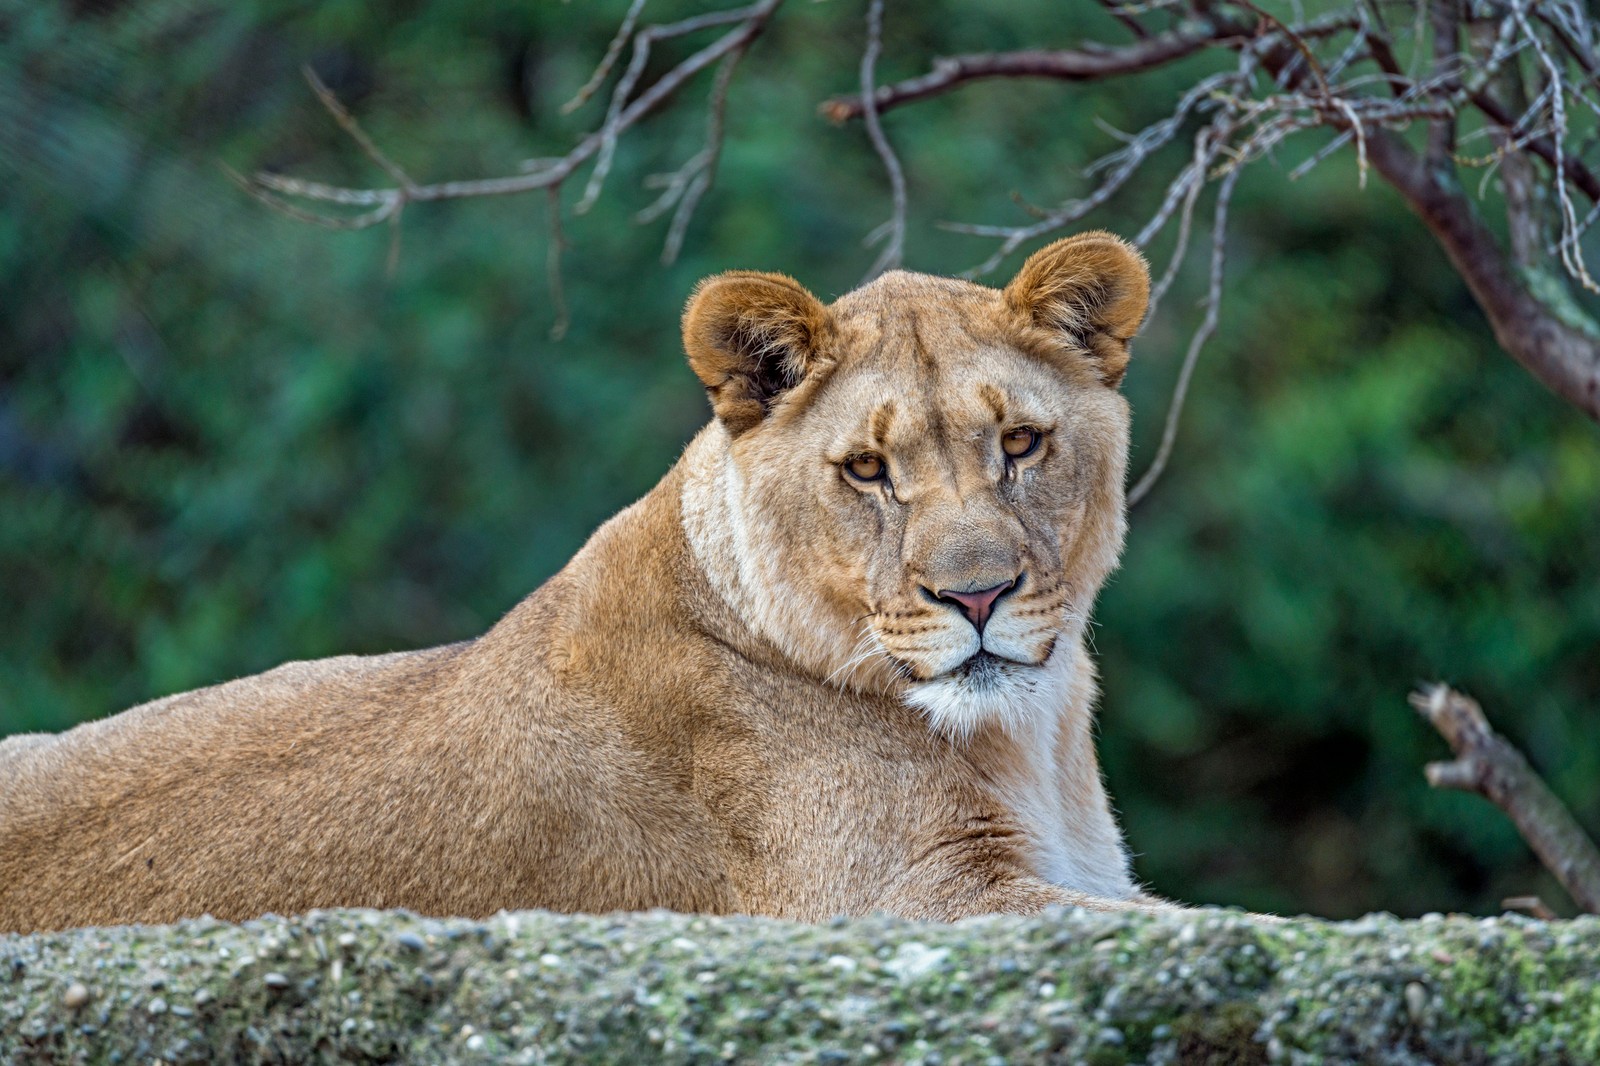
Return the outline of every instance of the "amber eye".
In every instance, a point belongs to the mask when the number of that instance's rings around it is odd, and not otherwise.
[[[845,464],[852,476],[863,481],[875,481],[881,479],[885,474],[885,465],[882,457],[869,453],[864,453],[849,458]]]
[[[1033,453],[1037,448],[1041,438],[1039,433],[1034,429],[1023,427],[1008,431],[1001,437],[1002,449],[1009,458],[1023,458]]]

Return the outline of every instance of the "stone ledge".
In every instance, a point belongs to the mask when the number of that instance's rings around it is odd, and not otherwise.
[[[129,927],[0,938],[0,1063],[412,1062],[736,1062],[895,1063],[1134,1062],[1595,1063],[1600,1053],[1600,918],[1546,924],[1518,918],[1266,922],[1218,910],[1131,916],[1065,911],[1033,918],[991,917],[945,926],[877,918],[816,925],[656,913],[594,917],[522,912],[481,921],[424,919],[402,912],[345,910],[232,924],[205,919],[163,927]]]

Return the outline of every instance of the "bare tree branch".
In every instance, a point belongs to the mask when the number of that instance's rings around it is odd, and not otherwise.
[[[224,164],[221,168],[227,178],[248,194],[269,208],[294,220],[335,230],[356,230],[368,228],[396,217],[402,205],[399,198],[377,200],[377,206],[371,210],[357,215],[339,216],[305,210],[273,193],[280,183],[294,188],[304,184],[291,179],[279,179],[277,175],[259,174],[250,179]]]
[[[1547,301],[1571,299],[1559,292],[1559,283],[1545,286],[1546,292],[1536,295],[1516,271],[1498,241],[1477,216],[1470,202],[1448,175],[1442,175],[1391,130],[1379,129],[1370,134],[1368,153],[1373,165],[1429,228],[1484,311],[1501,346],[1552,391],[1575,405],[1592,419],[1600,420],[1600,328],[1574,305],[1558,310]],[[1268,69],[1282,69],[1288,59],[1280,52],[1263,57]],[[1556,174],[1565,173],[1557,153]]]
[[[1392,131],[1380,128],[1370,134],[1368,153],[1373,165],[1427,225],[1483,309],[1501,346],[1549,389],[1600,421],[1600,328],[1574,305],[1560,309],[1550,307],[1549,300],[1568,301],[1557,285],[1545,285],[1545,293],[1535,294],[1518,274],[1498,242],[1448,175],[1441,175]],[[1281,47],[1262,56],[1268,70],[1283,71],[1290,59]],[[1556,155],[1556,175],[1564,174],[1559,151]]]
[[[1172,114],[1125,138],[1123,146],[1090,164],[1084,171],[1090,176],[1103,172],[1107,175],[1089,195],[1064,202],[1052,210],[1035,212],[1040,217],[1036,223],[1020,226],[1004,226],[943,223],[940,228],[972,235],[999,238],[1001,242],[989,258],[968,272],[968,276],[980,276],[992,272],[1005,258],[1029,240],[1059,230],[1082,219],[1107,202],[1119,192],[1152,154],[1173,141],[1185,121],[1201,102],[1236,79],[1236,74],[1222,74],[1204,80],[1185,93]],[[1159,231],[1160,225],[1143,231],[1134,243],[1144,246]],[[1176,197],[1169,196],[1168,212],[1176,203]],[[1203,168],[1198,174],[1203,185],[1205,173]],[[1213,155],[1208,152],[1207,165]]]
[[[1095,81],[1161,67],[1215,45],[1255,36],[1255,26],[1233,20],[1199,19],[1197,25],[1144,38],[1135,44],[1115,48],[1096,43],[1074,50],[1028,50],[966,54],[935,59],[928,73],[876,89],[874,100],[880,112],[952,91],[975,81],[999,78],[1038,78],[1061,81]],[[862,116],[865,110],[860,94],[834,97],[821,104],[820,112],[832,122],[843,123]],[[1355,25],[1349,16],[1339,16],[1294,29],[1302,39],[1326,36]]]
[[[973,81],[994,78],[1036,77],[1072,81],[1093,80],[1150,69],[1195,53],[1218,40],[1222,32],[1208,25],[1205,29],[1163,33],[1122,48],[1086,50],[1031,50],[997,53],[979,53],[937,58],[928,74],[875,89],[873,100],[879,113],[957,89]],[[821,113],[832,122],[841,123],[864,116],[866,109],[861,95],[835,97],[821,104]]]
[[[1554,151],[1552,186],[1559,208],[1559,233],[1558,250],[1563,266],[1586,290],[1600,295],[1600,286],[1588,272],[1578,241],[1579,225],[1568,184],[1564,178],[1565,163],[1564,154],[1568,130],[1565,107],[1568,92],[1562,68],[1530,23],[1525,5],[1519,0],[1511,0],[1514,16],[1533,48],[1549,79],[1551,116]]]
[[[583,212],[599,194],[621,134],[667,101],[681,87],[707,66],[719,66],[708,104],[707,145],[665,181],[666,190],[646,214],[651,217],[675,205],[662,256],[669,262],[678,254],[690,217],[714,178],[722,144],[727,93],[734,70],[783,0],[760,0],[745,7],[715,11],[634,31],[645,0],[634,0],[593,75],[562,110],[571,112],[592,97],[606,80],[631,36],[635,47],[628,67],[613,89],[604,122],[563,157],[535,161],[518,176],[420,185],[387,156],[308,66],[303,73],[320,102],[356,145],[396,183],[390,188],[347,188],[263,172],[248,180],[228,170],[229,177],[267,206],[292,218],[330,228],[352,230],[388,223],[391,230],[387,272],[395,273],[401,244],[401,219],[407,204],[472,197],[514,195],[542,189],[546,191],[548,224],[547,275],[553,316],[551,338],[560,339],[570,325],[562,275],[563,236],[560,211],[562,185],[585,161],[596,160],[584,194],[574,209]],[[685,58],[635,97],[654,43],[728,25],[734,27],[717,40]],[[368,209],[352,216],[306,210],[296,200]]]
[[[1432,787],[1476,792],[1488,799],[1508,815],[1530,847],[1585,912],[1600,913],[1600,850],[1517,750],[1491,728],[1479,705],[1473,700],[1443,684],[1425,685],[1410,697],[1411,705],[1446,739],[1455,755],[1454,761],[1430,763],[1425,772]]]
[[[600,142],[593,168],[583,196],[574,208],[579,214],[586,213],[597,199],[611,167],[618,140],[627,127],[619,122],[625,107],[643,76],[653,48],[657,43],[716,27],[744,23],[747,28],[759,5],[746,8],[716,11],[683,19],[676,22],[646,27],[634,36],[634,50],[628,66],[612,92],[606,118],[600,130]],[[741,54],[753,39],[735,31],[717,44],[732,43],[725,53],[730,56]]]
[[[1195,138],[1193,161],[1170,186],[1159,210],[1134,239],[1135,245],[1144,248],[1163,230],[1174,211],[1178,211],[1178,230],[1167,268],[1152,286],[1146,317],[1153,318],[1179,271],[1188,249],[1194,209],[1216,156],[1215,139],[1208,129]]]

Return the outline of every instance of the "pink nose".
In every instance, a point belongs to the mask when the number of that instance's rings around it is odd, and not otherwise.
[[[935,595],[938,600],[954,603],[981,634],[992,612],[993,605],[998,598],[1015,586],[1017,581],[1013,580],[985,589],[972,592],[960,592],[952,590],[938,590]]]

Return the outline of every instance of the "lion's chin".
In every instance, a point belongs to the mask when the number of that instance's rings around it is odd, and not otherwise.
[[[1024,732],[1060,712],[1066,701],[1070,656],[1055,655],[1040,665],[1023,664],[981,650],[954,669],[938,677],[911,685],[905,694],[906,703],[922,711],[934,731],[953,739],[966,739],[983,726],[996,725],[1010,733]]]

